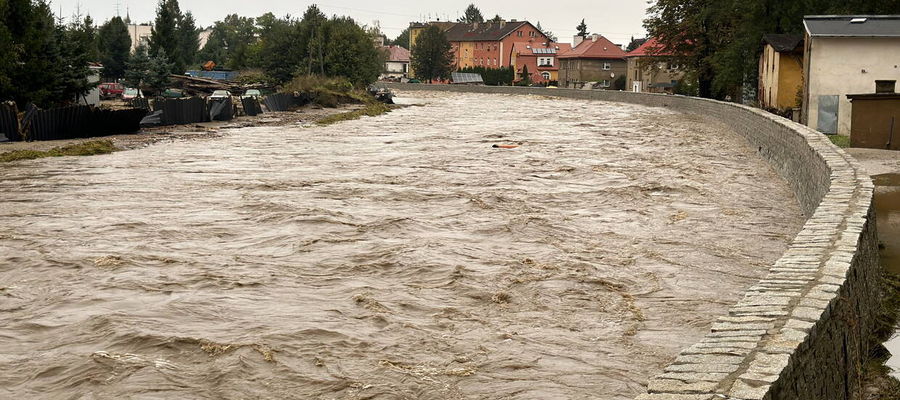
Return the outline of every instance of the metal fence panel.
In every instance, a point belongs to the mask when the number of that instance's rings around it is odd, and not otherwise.
[[[101,109],[85,105],[71,106],[42,110],[31,104],[22,120],[22,132],[26,140],[31,141],[68,139],[94,137],[136,132],[139,128],[139,122],[148,111],[143,109],[133,109],[113,110]]]
[[[298,105],[293,95],[285,93],[280,93],[276,94],[269,95],[264,98],[264,103],[269,112],[287,111],[294,107],[294,106]]]
[[[205,100],[198,97],[190,97],[192,98],[174,99],[167,99],[159,98],[154,101],[154,110],[162,110],[162,125],[176,125],[197,123],[209,121],[208,110]]]
[[[19,122],[18,114],[18,110],[14,102],[0,104],[0,140],[7,139],[11,141],[21,141],[22,139]]]
[[[241,101],[245,116],[255,116],[263,112],[259,102],[257,98],[252,96],[248,96],[246,97],[242,97]]]

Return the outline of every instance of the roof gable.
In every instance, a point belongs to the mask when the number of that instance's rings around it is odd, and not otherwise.
[[[532,25],[527,21],[520,21],[516,22],[489,22],[465,24],[461,23],[457,23],[446,30],[446,36],[448,41],[455,42],[478,41],[499,41],[526,25]]]
[[[559,55],[559,58],[584,58],[607,59],[624,59],[627,53],[619,47],[604,37],[599,35],[586,39],[570,50],[564,53]]]
[[[763,43],[770,45],[778,52],[790,52],[795,50],[803,43],[804,37],[800,34],[767,34],[763,36]]]
[[[663,45],[658,42],[655,38],[649,38],[644,41],[644,43],[637,48],[627,53],[627,57],[661,56],[673,56],[672,52],[664,50]]]
[[[392,62],[410,62],[410,54],[409,50],[397,45],[392,45],[383,47],[384,50],[387,55],[387,61]]]

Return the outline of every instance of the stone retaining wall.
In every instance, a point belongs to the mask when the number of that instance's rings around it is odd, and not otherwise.
[[[683,350],[662,374],[649,380],[647,394],[639,395],[637,400],[790,399],[861,399],[862,371],[879,306],[881,268],[879,263],[872,202],[874,186],[865,170],[855,160],[816,131],[760,110],[735,104],[689,97],[609,91],[505,87],[392,84],[393,89],[540,95],[629,103],[668,108],[714,118],[724,123],[746,139],[790,185],[808,218],[803,228],[780,259],[771,267],[767,276],[749,289],[741,300],[713,324],[710,332],[699,342]]]

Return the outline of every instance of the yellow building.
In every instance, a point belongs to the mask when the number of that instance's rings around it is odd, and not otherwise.
[[[764,48],[759,61],[759,83],[758,100],[761,108],[786,112],[792,109],[800,107],[802,98],[803,72],[803,35],[777,34],[770,34],[763,37]]]

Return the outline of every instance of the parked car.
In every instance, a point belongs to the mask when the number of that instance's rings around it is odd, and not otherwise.
[[[135,88],[125,88],[122,94],[121,98],[126,101],[131,100],[137,98],[141,98],[144,96],[143,95],[140,90],[139,90]]]
[[[254,89],[249,89],[245,91],[244,96],[245,97],[253,97],[257,98],[261,97],[261,93],[260,90]]]
[[[185,97],[183,91],[179,89],[175,89],[169,88],[171,89],[167,89],[162,93],[162,97],[167,98],[178,98]]]
[[[125,88],[121,83],[102,83],[97,86],[100,92],[100,97],[104,99],[116,98],[122,96]]]
[[[216,90],[207,98],[210,100],[223,100],[231,97],[232,96],[230,92],[226,90]]]

